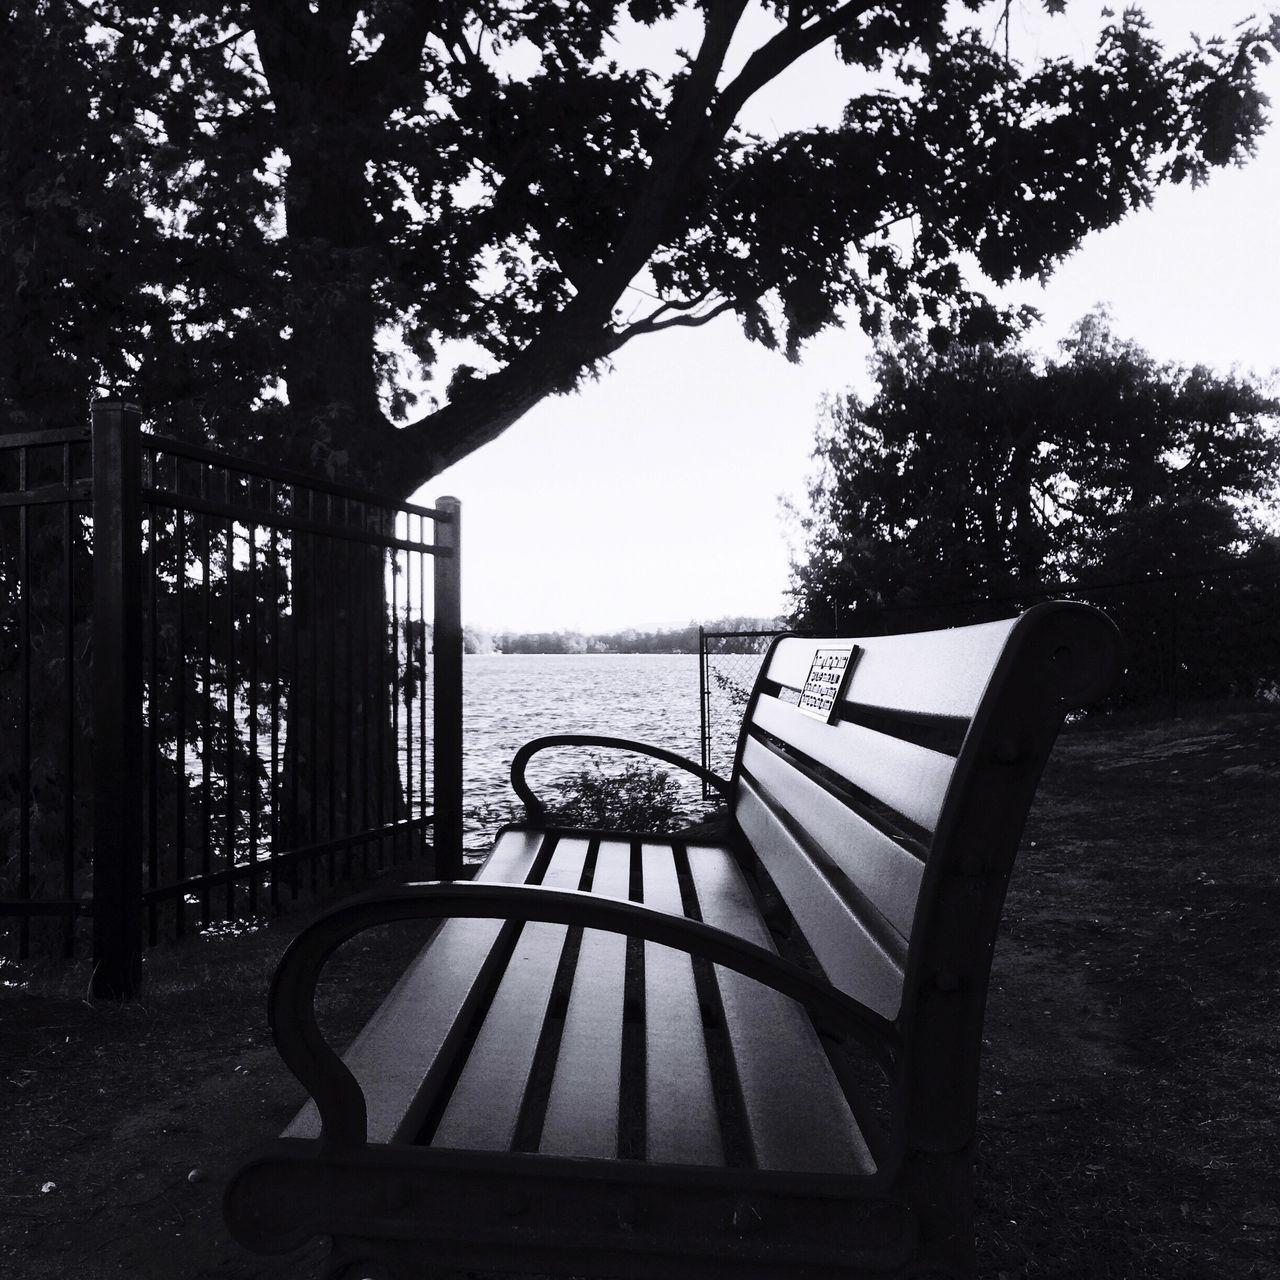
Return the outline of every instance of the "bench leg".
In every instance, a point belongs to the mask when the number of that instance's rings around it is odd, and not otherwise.
[[[335,1240],[321,1280],[395,1280],[393,1274],[386,1265],[376,1260],[369,1249],[351,1248],[349,1242]]]
[[[903,1178],[920,1227],[917,1257],[910,1271],[911,1276],[972,1280],[976,1275],[973,1156],[970,1147],[955,1153],[915,1153],[904,1167]]]
[[[433,1266],[421,1260],[421,1246],[409,1245],[407,1250],[413,1262],[395,1261],[395,1249],[375,1241],[353,1238],[335,1238],[322,1280],[466,1280],[475,1273],[444,1266]]]

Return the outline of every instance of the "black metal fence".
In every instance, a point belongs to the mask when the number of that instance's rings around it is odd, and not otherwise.
[[[449,498],[428,509],[142,432],[136,408],[104,401],[87,431],[0,437],[0,697],[18,738],[0,745],[0,797],[10,818],[0,833],[0,915],[7,918],[9,954],[76,953],[90,918],[97,994],[127,994],[138,986],[142,944],[281,906],[282,901],[431,851],[436,875],[457,875],[461,866],[461,649],[458,503]]]
[[[1066,598],[1089,602],[1107,612],[1120,627],[1125,668],[1120,685],[1101,710],[1111,712],[1133,709],[1176,716],[1191,702],[1224,699],[1280,706],[1280,559],[1252,557],[1185,569],[1171,574],[1114,581],[1077,581],[1048,584],[960,602],[842,610],[814,631],[832,635],[869,635],[955,626],[1007,617],[1042,600]],[[702,765],[724,773],[730,768],[743,710],[770,639],[783,632],[700,632],[699,669]]]
[[[72,955],[77,921],[90,910],[90,894],[84,878],[91,847],[88,780],[91,685],[86,674],[86,658],[91,647],[89,567],[91,477],[90,432],[82,429],[0,436],[0,907],[12,953],[28,955],[34,930],[64,955]]]

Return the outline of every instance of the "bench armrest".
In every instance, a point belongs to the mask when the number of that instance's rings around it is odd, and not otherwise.
[[[315,1018],[314,999],[319,976],[327,959],[344,941],[367,928],[398,920],[462,917],[556,923],[615,932],[668,946],[744,974],[786,995],[863,1044],[886,1068],[894,1061],[897,1036],[894,1024],[822,979],[769,950],[707,924],[632,902],[598,897],[587,892],[549,889],[539,886],[458,882],[428,882],[398,886],[353,898],[323,915],[293,940],[277,968],[269,998],[270,1023],[281,1058],[314,1099],[322,1122],[321,1142],[331,1148],[359,1146],[367,1141],[367,1112],[363,1091],[349,1068],[322,1037]]]
[[[537,752],[547,748],[559,746],[595,746],[625,750],[648,755],[679,767],[696,776],[713,787],[727,800],[733,791],[731,782],[685,757],[664,748],[616,737],[582,734],[556,734],[533,739],[520,748],[513,759],[511,770],[511,784],[524,805],[530,822],[539,822],[546,817],[546,806],[534,796],[525,779],[525,769],[530,758]]]

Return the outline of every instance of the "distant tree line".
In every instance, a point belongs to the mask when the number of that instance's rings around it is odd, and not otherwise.
[[[632,628],[616,632],[589,635],[574,631],[538,632],[491,632],[471,627],[464,628],[464,648],[466,653],[543,654],[625,653],[634,654],[697,653],[699,623],[692,622],[684,627],[646,631]],[[732,616],[701,624],[709,631],[746,631],[779,629],[783,624],[779,619],[742,616]]]

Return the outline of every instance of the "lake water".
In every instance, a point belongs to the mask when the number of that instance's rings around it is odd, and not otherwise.
[[[464,806],[467,812],[466,844],[469,851],[486,847],[496,826],[522,812],[508,781],[511,761],[519,747],[534,737],[560,733],[593,733],[625,737],[670,748],[696,761],[699,757],[698,664],[697,655],[629,655],[625,654],[513,655],[468,655],[464,660]],[[537,756],[529,769],[529,781],[540,792],[549,780],[585,766],[585,752],[562,747]],[[690,802],[700,797],[700,783],[672,769]],[[643,758],[611,751],[600,760],[607,769]]]
[[[510,765],[518,749],[532,738],[553,734],[588,733],[626,738],[668,748],[696,762],[700,759],[697,655],[689,654],[497,655],[469,655],[464,658],[463,759],[464,846],[470,856],[486,852],[499,825],[523,817],[523,809],[510,786]],[[760,660],[740,655],[712,655],[713,678],[711,691],[713,768],[724,776],[729,773],[742,709],[726,691],[737,690],[744,699]],[[536,756],[527,773],[536,793],[544,796],[555,781],[587,767],[592,756],[588,748],[555,748]],[[647,759],[680,786],[682,807],[693,820],[704,810],[700,781],[673,766],[629,753],[610,751],[595,754],[606,773]],[[426,743],[420,747],[420,707],[411,724],[402,714],[399,721],[401,749],[413,762],[413,778],[401,768],[407,791],[420,787],[419,755],[423,753],[429,777],[432,751],[428,701]],[[204,771],[197,741],[187,742],[184,764],[190,785],[197,786]],[[272,763],[270,735],[264,727],[256,744],[267,775]],[[248,724],[243,693],[236,704],[242,735],[247,740]],[[287,725],[279,726],[280,744],[287,741]]]

